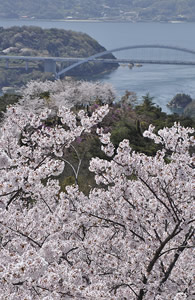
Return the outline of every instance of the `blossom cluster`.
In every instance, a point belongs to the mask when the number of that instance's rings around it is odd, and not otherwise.
[[[93,82],[80,81],[66,80],[63,81],[59,80],[53,82],[51,81],[40,82],[31,80],[26,86],[21,89],[22,98],[19,103],[25,110],[29,110],[35,112],[39,112],[46,107],[48,107],[54,111],[61,106],[66,106],[67,109],[75,105],[80,106],[85,105],[83,106],[89,105],[93,103],[97,100],[104,104],[110,104],[115,100],[116,96],[116,92],[111,84],[107,83]]]
[[[21,105],[9,107],[0,131],[0,300],[58,300],[62,299],[111,300],[167,300],[194,299],[193,283],[194,267],[192,260],[194,229],[194,157],[189,150],[194,145],[193,128],[184,128],[177,124],[170,128],[165,128],[155,134],[152,125],[144,135],[162,144],[162,148],[153,157],[132,151],[128,140],[123,140],[115,150],[109,135],[101,128],[97,130],[104,151],[108,159],[92,158],[89,168],[95,175],[96,187],[91,188],[89,195],[82,193],[77,185],[67,186],[65,192],[61,191],[57,176],[65,170],[67,162],[66,151],[78,137],[100,122],[108,112],[108,105],[102,106],[89,117],[83,110],[76,114],[69,107],[60,105],[55,113],[60,121],[48,126],[47,121],[51,114],[51,110],[47,108],[40,111],[30,111]]]

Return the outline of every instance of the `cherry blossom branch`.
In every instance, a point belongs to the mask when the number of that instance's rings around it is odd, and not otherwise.
[[[122,287],[128,287],[138,298],[138,295],[131,286],[135,284],[130,284],[122,283],[120,284],[115,285],[117,286],[112,287],[111,292],[114,291],[114,294],[116,294],[117,290],[118,289]]]
[[[52,209],[51,209],[46,200],[42,197],[41,198],[41,199],[47,207],[51,214],[52,213],[53,213]]]
[[[162,189],[166,196],[169,202],[173,212],[177,220],[177,221],[181,221],[180,220],[176,211],[177,209],[175,206],[173,199],[171,198],[169,192],[168,194],[168,190],[167,192],[163,187]]]
[[[167,243],[181,231],[181,228],[178,232],[178,229],[180,225],[181,222],[178,222],[173,230],[171,234],[169,234],[165,240],[161,243],[159,247],[156,251],[153,258],[150,262],[147,268],[147,273],[149,274],[152,270],[154,266],[154,265],[159,258],[160,256],[160,254],[163,249]]]
[[[145,239],[141,236],[131,229],[128,230],[132,233],[132,234],[136,236],[141,240],[144,242],[145,242]]]
[[[69,292],[55,291],[58,293],[63,296],[68,296],[72,298],[75,298],[75,296],[74,296]],[[36,287],[43,290],[48,291],[51,293],[55,292],[53,291],[55,290],[48,289],[50,288],[43,287],[39,285],[36,285]],[[82,297],[81,297],[81,299],[86,299]]]
[[[159,255],[159,257],[163,256],[163,255],[172,251],[177,250],[178,252],[178,249],[183,249],[181,248],[190,249],[195,248],[195,246],[191,246],[185,245],[187,246],[184,245],[180,245],[182,246],[174,247],[163,252]]]
[[[101,220],[103,220],[107,222],[111,223],[115,225],[118,225],[122,227],[126,230],[126,229],[125,225],[120,223],[107,218],[102,217],[95,215],[91,213],[90,212],[89,216],[92,216]]]
[[[67,261],[70,266],[73,266],[73,262],[68,259],[68,254],[73,251],[79,248],[77,247],[75,247],[71,249],[65,253],[63,253],[63,255],[59,258],[62,259],[63,259]]]
[[[11,197],[6,205],[6,210],[8,210],[9,205],[12,203],[15,198],[17,198],[22,190],[23,189],[18,189],[18,191]]]
[[[16,230],[12,228],[11,227],[6,225],[1,222],[0,223],[1,224],[5,227],[6,227],[11,230],[11,231],[16,233],[17,234],[22,236],[26,238],[30,241],[32,242],[40,248],[42,247],[42,245],[30,237],[26,234],[25,234],[22,232],[18,230]]]
[[[170,214],[172,214],[170,209],[169,208],[166,204],[166,203],[163,202],[154,191],[151,187],[144,179],[139,176],[140,181],[143,183],[144,183],[144,184],[151,192],[160,203],[168,210]]]
[[[162,241],[156,229],[154,229],[155,234],[161,245]]]
[[[170,235],[164,240],[156,251],[152,259],[147,267],[146,272],[147,270],[148,275],[150,274],[157,260],[159,259],[160,255],[161,252],[167,243],[175,236],[181,231],[179,230],[178,232],[178,229],[180,225],[181,222],[178,222]],[[141,288],[139,293],[138,298],[137,300],[142,300],[144,296],[145,292],[143,288]],[[144,285],[147,283],[148,279],[144,274],[142,281]]]
[[[189,232],[186,234],[185,239],[181,246],[179,246],[176,253],[175,253],[173,261],[171,262],[166,272],[164,277],[161,281],[159,286],[160,286],[164,283],[166,282],[170,275],[176,263],[179,258],[179,257],[184,250],[186,249],[187,243],[193,236],[194,234],[194,229],[190,228]]]

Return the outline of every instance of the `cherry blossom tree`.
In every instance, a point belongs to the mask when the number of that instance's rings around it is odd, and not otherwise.
[[[103,128],[98,128],[97,133],[102,144],[102,149],[109,159],[93,158],[90,163],[90,171],[94,173],[97,187],[91,189],[88,196],[80,192],[77,183],[77,178],[80,166],[79,154],[77,167],[71,165],[75,178],[75,185],[66,187],[66,192],[62,192],[57,176],[63,172],[69,162],[66,157],[67,149],[74,146],[76,155],[78,154],[74,144],[75,139],[90,130],[100,122],[108,112],[108,105],[100,106],[90,117],[82,110],[76,114],[68,107],[58,106],[56,113],[59,120],[56,124],[48,125],[47,120],[52,111],[47,108],[32,112],[20,105],[9,107],[1,128],[0,143],[0,227],[1,248],[0,253],[0,299],[5,300],[38,300],[79,299],[142,300],[173,300],[193,299],[193,275],[194,263],[193,259],[194,217],[194,157],[191,150],[194,145],[194,129],[181,127],[179,123],[170,128],[164,128],[155,135],[153,125],[143,135],[161,145],[161,149],[153,157],[132,151],[127,140],[122,141],[116,150],[110,140],[110,133],[104,133]]]
[[[32,80],[25,86],[21,90],[22,98],[20,102],[19,101],[20,105],[31,111],[39,111],[46,106],[51,109],[55,109],[62,105],[68,108],[72,107],[74,105],[81,106],[85,105],[89,105],[93,103],[98,99],[102,104],[110,104],[115,100],[116,96],[116,92],[112,85],[108,83],[92,82],[85,81],[63,80],[65,81],[58,80],[53,82],[51,81],[40,82]]]

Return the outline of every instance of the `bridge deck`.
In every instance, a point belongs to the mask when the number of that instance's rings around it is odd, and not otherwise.
[[[117,49],[108,50],[98,53],[86,58],[58,57],[53,57],[31,56],[22,56],[4,55],[0,55],[0,59],[6,60],[6,66],[9,67],[9,60],[22,60],[26,62],[26,70],[28,70],[28,61],[44,61],[44,72],[53,72],[56,76],[57,79],[63,74],[72,69],[84,63],[91,61],[95,62],[112,63],[116,63],[139,64],[156,64],[179,65],[195,65],[195,50],[188,49],[174,46],[158,45],[151,45],[138,45],[116,48]],[[183,52],[194,55],[194,58],[186,59],[182,59],[157,59],[143,59],[145,58],[137,59],[132,58],[126,59],[106,59],[102,57],[108,54],[120,51],[137,49],[141,49],[144,48],[153,48],[173,50],[180,52]],[[73,64],[56,73],[56,62],[69,62]]]
[[[138,63],[147,64],[164,64],[183,65],[195,65],[195,60],[193,61],[172,60],[154,60],[146,59],[148,60],[142,59],[132,59],[134,58],[128,59],[110,59],[96,58],[92,58],[87,61],[99,62],[108,63],[121,63],[134,64]],[[87,59],[85,58],[74,58],[54,57],[43,57],[35,56],[37,57],[29,56],[2,56],[1,54],[0,59],[16,60],[33,61],[44,61],[63,62],[83,62]]]

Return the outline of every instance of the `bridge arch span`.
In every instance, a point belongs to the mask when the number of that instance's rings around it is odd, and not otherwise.
[[[101,57],[107,54],[109,54],[113,52],[117,52],[127,50],[145,48],[152,48],[165,49],[174,50],[191,54],[194,54],[195,56],[195,50],[193,50],[181,47],[176,46],[162,45],[154,44],[151,44],[147,45],[138,45],[128,46],[116,48],[109,50],[104,51],[91,56],[86,58],[81,61],[75,63],[70,66],[65,68],[56,74],[56,78],[60,78],[61,75],[66,73],[68,71],[82,64],[86,63],[91,60]]]

